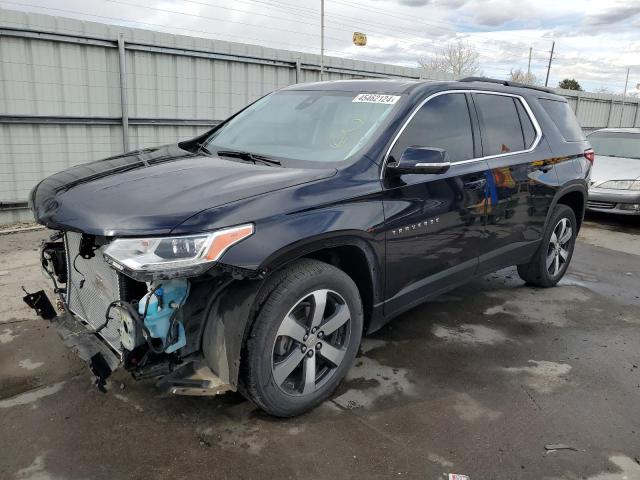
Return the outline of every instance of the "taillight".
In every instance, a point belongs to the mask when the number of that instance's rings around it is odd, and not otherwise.
[[[595,153],[593,149],[588,149],[584,151],[584,156],[592,165],[595,159]]]

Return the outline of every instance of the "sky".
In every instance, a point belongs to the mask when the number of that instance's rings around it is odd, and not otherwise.
[[[623,93],[626,73],[630,69],[628,92],[638,94],[640,81],[640,0],[538,0],[534,1],[484,0],[325,0],[325,55],[417,67],[418,59],[427,59],[450,41],[461,40],[476,48],[482,74],[496,78],[508,78],[511,69],[527,69],[530,47],[532,51],[531,71],[544,84],[552,42],[556,42],[548,86],[555,86],[564,78],[575,78],[585,90],[596,91],[603,89],[616,93]],[[320,51],[320,0],[0,0],[1,8],[35,12],[180,34],[256,44],[276,48],[316,53]],[[353,46],[352,35],[354,31],[366,33],[368,40],[366,46]]]

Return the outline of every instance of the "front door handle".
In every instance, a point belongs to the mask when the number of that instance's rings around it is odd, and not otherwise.
[[[466,182],[465,181],[464,186],[466,189],[475,190],[480,189],[485,187],[486,183],[486,178],[482,178],[477,180]]]

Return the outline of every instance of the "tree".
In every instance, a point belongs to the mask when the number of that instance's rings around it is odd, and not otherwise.
[[[461,40],[451,42],[437,50],[435,54],[429,58],[422,58],[418,60],[419,65],[428,73],[442,73],[450,75],[456,78],[478,74],[480,69],[477,50],[470,44]]]
[[[512,70],[510,72],[510,81],[531,85],[534,85],[538,83],[537,77],[533,73],[527,72],[521,69]]]
[[[574,79],[569,79],[567,78],[558,83],[558,87],[562,89],[571,90],[581,91],[583,90],[579,83]]]

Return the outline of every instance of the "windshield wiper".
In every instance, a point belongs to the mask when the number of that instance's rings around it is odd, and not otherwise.
[[[243,160],[252,161],[254,164],[258,162],[267,165],[275,165],[280,166],[281,162],[278,161],[266,156],[249,152],[242,151],[226,150],[221,150],[216,152],[218,156],[223,156],[241,159]]]

